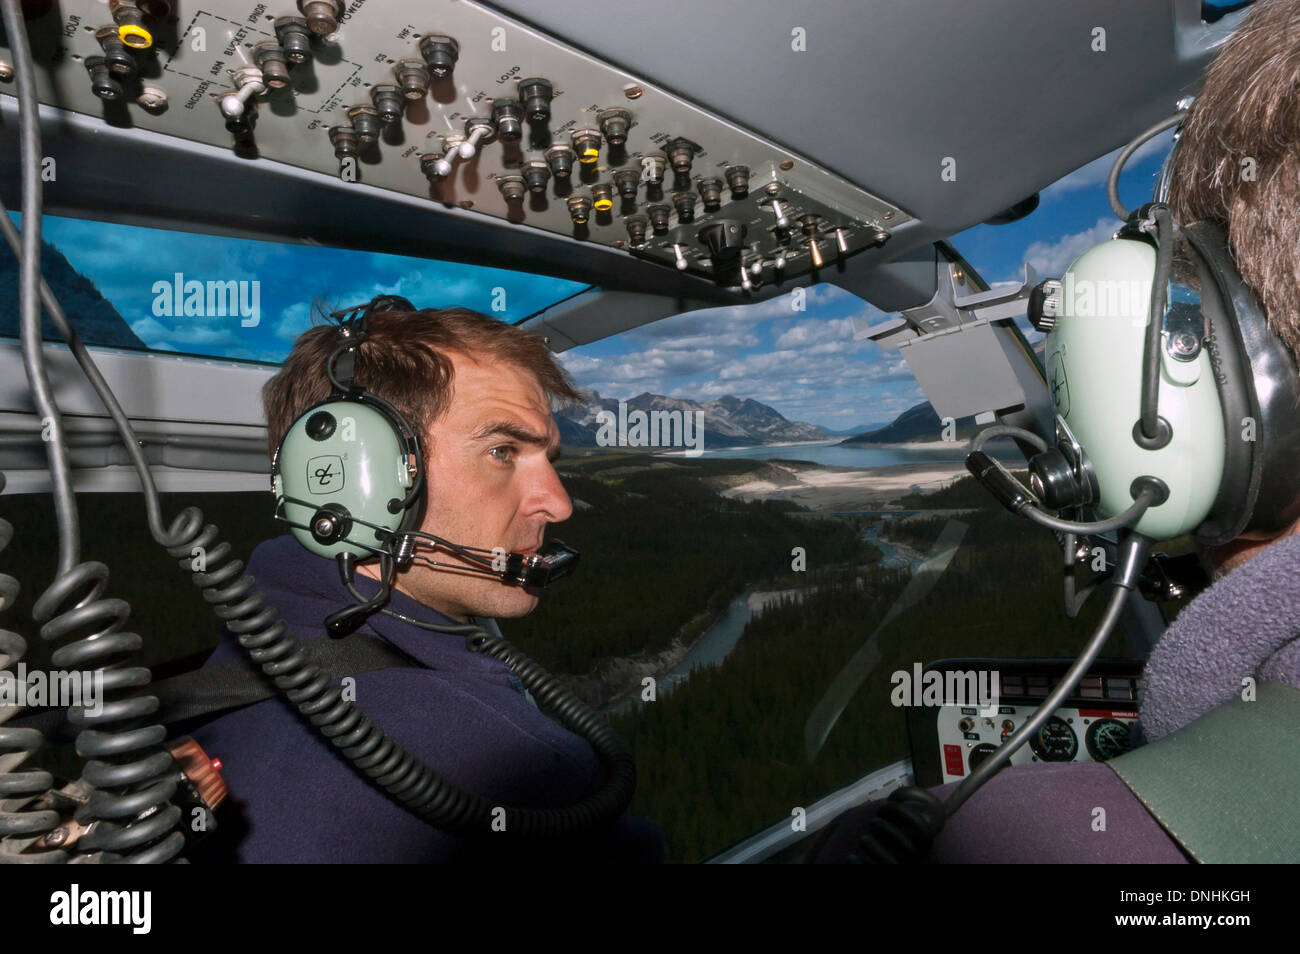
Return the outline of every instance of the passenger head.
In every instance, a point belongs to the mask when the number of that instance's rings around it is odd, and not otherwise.
[[[1300,356],[1300,4],[1292,0],[1260,0],[1246,14],[1241,25],[1212,62],[1186,122],[1171,171],[1170,205],[1176,221],[1185,224],[1208,219],[1223,227],[1241,275],[1259,299],[1270,325],[1295,355]],[[1299,522],[1278,535],[1249,534],[1202,553],[1217,577],[1229,571],[1281,538],[1300,531]]]
[[[546,525],[567,519],[573,509],[551,463],[560,443],[550,405],[579,398],[569,378],[541,339],[527,331],[466,309],[376,312],[367,319],[368,338],[358,349],[353,381],[394,406],[422,436],[426,466],[426,503],[421,529],[463,546],[531,552],[541,545]],[[418,560],[398,575],[396,585],[420,601],[454,618],[522,616],[536,607],[537,594],[464,569],[433,568]],[[281,370],[262,390],[271,452],[296,418],[332,392],[325,365],[338,340],[335,325],[312,327],[297,339]],[[473,564],[441,549],[420,551],[430,559],[462,568]],[[376,575],[370,564],[361,571]]]

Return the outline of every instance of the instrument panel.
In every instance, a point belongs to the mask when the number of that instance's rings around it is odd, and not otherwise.
[[[998,691],[978,700],[958,697],[962,694],[946,691],[938,705],[910,707],[907,713],[916,784],[929,787],[962,780],[1029,720],[1074,660],[991,660],[965,659],[934,662],[922,670],[936,685],[951,689],[970,684],[967,675],[997,673]],[[1107,761],[1128,751],[1137,741],[1137,698],[1142,662],[1127,660],[1098,660],[1081,681],[1077,690],[1010,759],[1011,766],[1043,762]]]

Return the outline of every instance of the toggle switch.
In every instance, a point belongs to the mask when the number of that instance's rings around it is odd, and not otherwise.
[[[820,217],[814,214],[807,214],[800,219],[800,224],[806,237],[812,263],[814,268],[822,268],[824,260],[820,250],[818,235],[818,226],[820,222]]]
[[[497,134],[497,129],[492,120],[481,117],[473,117],[465,121],[466,138],[459,146],[459,157],[466,160],[472,159],[477,153],[479,145],[485,145],[495,141]]]
[[[253,66],[242,68],[232,73],[237,91],[224,95],[219,101],[219,107],[226,120],[236,119],[244,114],[248,102],[252,97],[267,92],[260,69]]]
[[[790,228],[790,224],[786,214],[785,208],[780,199],[773,197],[770,201],[770,208],[776,219],[777,228],[786,229]]]
[[[431,153],[420,156],[419,161],[421,172],[431,184],[436,184],[452,172],[452,163],[448,157],[454,154],[455,146],[453,146],[451,151],[445,154],[441,153]]]

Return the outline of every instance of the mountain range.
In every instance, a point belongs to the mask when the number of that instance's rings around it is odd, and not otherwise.
[[[704,446],[714,448],[827,440],[835,435],[811,424],[789,420],[771,407],[754,400],[727,395],[712,401],[702,402],[664,396],[645,392],[625,402],[624,421],[635,412],[680,412],[684,415],[702,413]],[[583,400],[555,411],[554,415],[560,431],[562,443],[574,446],[598,446],[598,436],[603,424],[596,416],[603,411],[611,412],[615,421],[620,419],[619,400],[603,397],[593,389],[580,389]]]
[[[846,439],[840,443],[847,446],[920,442],[935,442],[943,440],[943,423],[928,401],[909,408],[887,426]],[[956,419],[956,433],[951,438],[960,441],[967,440],[977,431],[974,416]]]

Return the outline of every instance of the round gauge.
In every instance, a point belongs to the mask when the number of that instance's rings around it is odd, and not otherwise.
[[[997,750],[998,746],[985,742],[975,746],[970,750],[969,757],[969,768],[972,772],[983,762]]]
[[[1078,751],[1078,738],[1070,725],[1060,718],[1053,716],[1044,724],[1030,741],[1031,748],[1039,760],[1047,762],[1068,762],[1074,759]]]
[[[1112,718],[1103,718],[1092,722],[1085,735],[1085,744],[1090,755],[1095,761],[1102,762],[1116,757],[1128,751],[1131,747],[1130,728],[1126,723]]]

